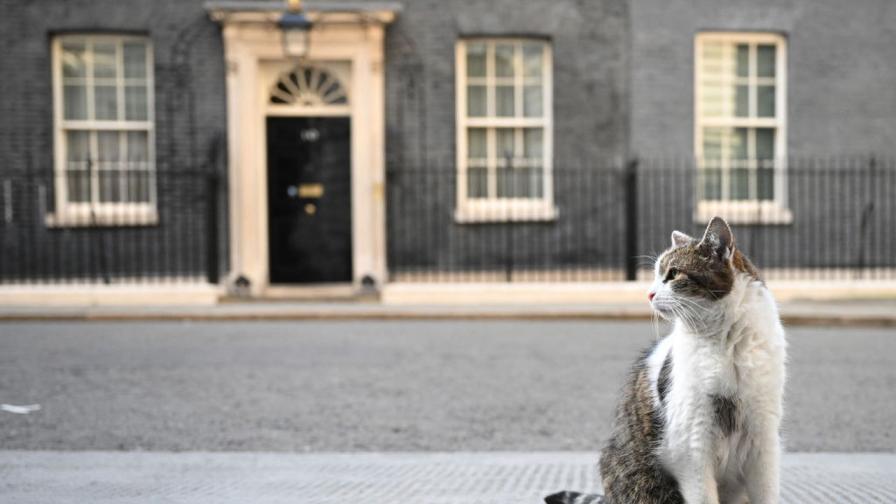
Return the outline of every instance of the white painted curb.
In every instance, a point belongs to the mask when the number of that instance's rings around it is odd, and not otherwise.
[[[174,305],[211,306],[216,304],[222,292],[219,286],[210,284],[174,284],[157,285],[94,285],[90,284],[5,286],[0,289],[0,306],[44,306],[48,307],[71,306],[145,306],[150,305],[169,306]]]
[[[388,305],[455,305],[510,304],[518,305],[533,304],[583,305],[629,303],[640,303],[645,301],[650,282],[633,282],[559,283],[446,283],[442,284],[402,283],[386,284],[381,293],[381,303]],[[819,301],[870,299],[896,299],[896,282],[858,281],[775,281],[767,283],[778,301],[808,300]]]

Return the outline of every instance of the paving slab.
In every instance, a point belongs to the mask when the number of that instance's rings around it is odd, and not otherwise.
[[[545,494],[564,489],[600,491],[596,454],[577,452],[373,453],[213,453],[0,451],[0,501],[14,503],[239,503],[273,503],[340,504],[350,503],[481,504],[538,504]],[[784,456],[782,471],[782,502],[792,504],[847,503],[896,503],[896,454],[791,453]]]

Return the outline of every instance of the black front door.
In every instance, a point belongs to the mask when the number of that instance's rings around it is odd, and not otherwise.
[[[267,123],[269,258],[271,283],[348,282],[352,280],[350,153],[350,122],[348,118],[282,117],[268,117]]]

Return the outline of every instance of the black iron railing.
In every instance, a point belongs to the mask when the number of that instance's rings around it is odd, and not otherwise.
[[[717,214],[730,219],[739,246],[760,268],[767,279],[896,281],[896,162],[888,158],[864,158],[792,159],[777,164],[771,177],[748,171],[710,172],[692,161],[656,160],[616,161],[573,167],[558,162],[549,175],[535,177],[529,164],[523,177],[508,171],[516,169],[512,159],[471,183],[450,166],[417,168],[392,166],[387,175],[387,249],[390,280],[416,282],[563,282],[618,281],[650,278],[652,258],[666,248],[673,228],[699,236],[708,217]],[[206,172],[164,170],[118,175],[108,170],[79,184],[78,174],[0,173],[0,283],[146,283],[187,281],[218,282],[226,257],[223,212],[226,190],[220,177]],[[731,200],[710,199],[725,192]]]
[[[548,194],[548,198],[531,199],[502,197],[501,180],[513,179],[501,171],[513,162],[501,164],[485,175],[477,174],[477,188],[470,189],[470,178],[460,176],[454,167],[391,168],[388,174],[388,265],[392,281],[443,282],[615,281],[651,278],[652,258],[667,248],[671,231],[676,229],[699,236],[711,215],[721,215],[732,223],[739,248],[755,261],[768,279],[821,280],[896,280],[896,164],[893,159],[866,157],[744,161],[728,163],[649,159],[596,163],[575,167],[557,163],[549,176],[524,179],[545,186],[502,194]]]
[[[222,190],[218,175],[206,172],[184,171],[146,171],[124,166],[89,170],[73,170],[64,174],[0,173],[0,284],[59,283],[102,283],[219,282],[222,248],[220,241]]]

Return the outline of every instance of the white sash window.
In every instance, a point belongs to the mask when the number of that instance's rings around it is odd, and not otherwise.
[[[146,37],[98,35],[66,35],[57,37],[52,42],[54,99],[55,155],[55,213],[50,220],[52,225],[130,225],[156,222],[156,210],[154,146],[152,49]]]
[[[781,35],[768,33],[702,33],[697,35],[695,49],[695,150],[698,163],[698,221],[719,214],[737,222],[784,222],[790,220],[790,213],[785,209],[786,119],[786,41]]]
[[[552,95],[551,52],[549,42],[537,39],[477,39],[460,40],[456,47],[457,95],[457,161],[458,173],[456,218],[460,221],[519,220],[544,220],[554,218],[551,175],[552,143]]]

